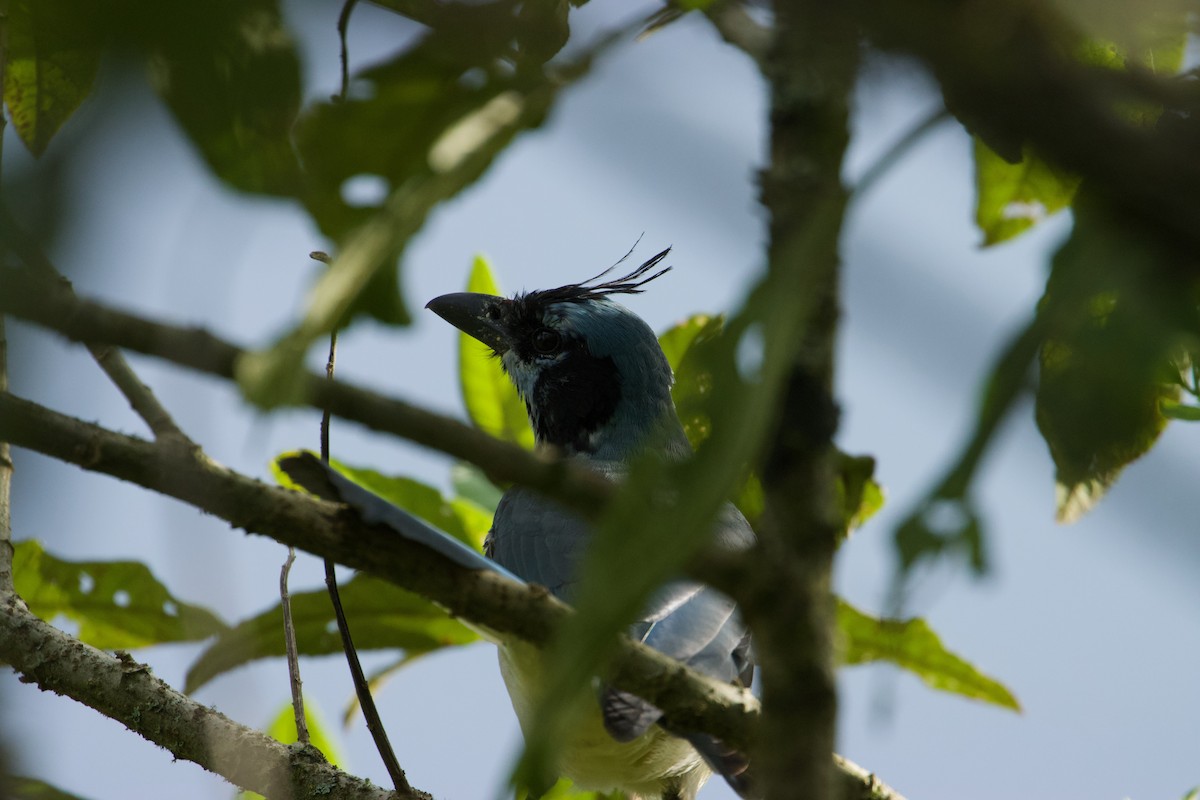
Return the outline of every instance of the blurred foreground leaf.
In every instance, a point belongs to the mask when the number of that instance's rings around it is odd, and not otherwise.
[[[914,674],[932,688],[987,702],[1017,711],[1021,707],[1013,694],[999,682],[985,675],[968,662],[946,649],[937,636],[923,619],[881,620],[861,612],[843,600],[838,600],[837,621],[842,638],[841,661],[848,665],[886,661]]]
[[[438,24],[414,45],[391,60],[355,74],[347,100],[316,104],[304,113],[295,128],[295,142],[305,169],[303,202],[323,232],[337,243],[335,256],[310,293],[304,318],[269,349],[244,356],[237,368],[238,383],[249,400],[265,408],[296,401],[296,385],[288,379],[297,372],[312,341],[366,313],[388,324],[406,324],[410,318],[399,295],[396,264],[433,209],[477,181],[519,133],[542,125],[562,90],[587,74],[596,55],[622,38],[619,32],[603,38],[572,61],[547,65],[530,58],[530,50],[521,50],[524,32],[511,4],[482,5],[450,4],[437,11]]]
[[[46,552],[37,540],[16,542],[13,568],[16,590],[35,614],[49,622],[63,616],[79,625],[78,639],[101,649],[130,649],[168,642],[197,641],[227,631],[227,626],[208,610],[184,602],[173,596],[154,576],[146,565],[139,562],[76,562],[59,559]]]
[[[1153,447],[1168,421],[1162,409],[1179,398],[1178,369],[1173,365],[1198,323],[1193,284],[1178,267],[1189,256],[1173,251],[1095,199],[1077,207],[1073,235],[1056,254],[1040,313],[1046,317],[1048,330],[1041,352],[1036,417],[1056,466],[1057,518],[1066,523],[1089,511],[1116,479],[1124,467]]]
[[[97,74],[103,49],[108,39],[107,27],[97,5],[81,0],[12,0],[8,6],[6,59],[4,74],[3,97],[16,132],[33,155],[41,155],[54,135],[88,95]]]
[[[163,4],[144,2],[139,7],[135,24],[150,52],[151,76],[161,96],[215,175],[236,189],[261,193],[292,196],[301,189],[299,166],[290,136],[299,111],[301,94],[300,64],[291,35],[283,23],[277,0],[212,0],[202,4]]]

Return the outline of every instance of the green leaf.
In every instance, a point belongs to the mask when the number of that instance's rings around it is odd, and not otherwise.
[[[714,384],[713,374],[708,365],[708,358],[720,336],[724,326],[724,315],[696,314],[658,337],[675,375],[672,394],[679,418],[693,448],[699,449],[712,433],[712,423],[708,409]]]
[[[1009,163],[976,137],[974,144],[975,171],[977,192],[976,223],[984,235],[984,246],[990,246],[1010,239],[1071,204],[1080,181],[1079,177],[1050,165],[1026,148],[1020,163]]]
[[[871,456],[853,456],[839,452],[838,456],[839,466],[838,492],[842,507],[844,529],[847,535],[862,525],[883,507],[884,500],[883,488],[874,480],[875,460]]]
[[[1160,405],[1160,410],[1164,417],[1168,419],[1172,419],[1190,421],[1200,421],[1200,406],[1188,405],[1170,400],[1163,400]]]
[[[321,752],[327,761],[335,766],[344,767],[344,759],[335,743],[333,736],[321,720],[314,703],[310,698],[304,697],[304,715],[311,745]],[[289,702],[283,705],[267,729],[268,735],[284,744],[292,744],[298,741],[293,705]],[[236,794],[237,800],[266,800],[263,796],[255,792],[242,791]]]
[[[995,704],[1016,711],[1021,711],[1018,701],[1007,688],[946,648],[923,619],[889,620],[870,617],[839,598],[837,609],[837,622],[842,638],[841,662],[847,665],[887,661],[914,674],[932,688]]]
[[[490,515],[494,512],[503,494],[503,490],[492,483],[480,469],[471,464],[464,462],[460,462],[451,467],[451,479],[454,490],[460,499],[470,502]]]
[[[378,692],[386,682],[395,674],[418,659],[427,654],[423,652],[406,653],[399,658],[379,669],[367,677],[367,684],[372,696],[376,696]],[[343,711],[342,718],[343,725],[349,725],[356,713],[362,709],[356,694],[350,698]]]
[[[98,5],[80,0],[12,0],[8,7],[7,44],[3,94],[14,128],[32,154],[41,155],[54,135],[89,94],[98,70],[103,48],[108,36],[108,28]]]
[[[712,335],[719,331],[723,321],[723,316],[697,313],[676,324],[658,336],[660,346],[672,370],[678,370],[685,355],[701,334]]]
[[[1057,518],[1064,522],[1074,521],[1095,505],[1127,465],[1153,447],[1167,423],[1162,408],[1178,401],[1180,389],[1175,361],[1194,331],[1195,313],[1188,284],[1178,277],[1183,254],[1173,251],[1095,198],[1077,204],[1075,230],[1056,255],[1041,308],[1048,330],[1041,349],[1036,420],[1057,467]]]
[[[359,574],[340,587],[344,611],[353,622],[356,646],[361,650],[399,648],[405,651],[407,659],[445,647],[475,642],[477,635],[437,606],[420,597],[384,581]],[[434,488],[408,478],[388,476],[374,470],[352,467],[331,459],[333,467],[353,481],[479,550],[492,520],[488,512],[464,498],[447,499]],[[277,605],[223,633],[193,664],[187,675],[185,691],[191,692],[223,673],[256,659],[284,655],[282,608]],[[341,652],[342,645],[326,590],[295,594],[290,599],[299,652],[308,656]],[[280,485],[296,488],[275,462],[270,466]]]
[[[1200,800],[1200,786],[1197,786],[1185,794],[1181,800]]]
[[[347,617],[352,621],[356,646],[359,651],[402,648],[409,656],[476,641],[478,635],[428,601],[387,582],[360,574],[341,586],[341,599]],[[191,693],[222,674],[257,659],[284,655],[282,607],[277,606],[242,622],[221,636],[197,658],[187,672],[184,691]],[[342,652],[342,647],[328,594],[323,589],[291,595],[291,603],[298,648],[301,655],[324,655]]]
[[[301,188],[300,168],[290,136],[299,111],[301,95],[300,64],[291,35],[283,23],[277,0],[214,0],[201,4],[164,4],[147,2],[138,6],[137,25],[151,54],[151,75],[158,92],[217,177],[239,190],[279,195],[295,195]]]
[[[156,579],[147,566],[139,562],[76,562],[59,559],[46,552],[37,540],[26,540],[15,544],[13,567],[16,590],[36,615],[50,622],[62,616],[78,624],[80,640],[101,649],[130,649],[168,642],[197,641],[227,631],[227,626],[209,610],[178,600]]]
[[[39,779],[17,776],[0,776],[3,783],[3,787],[9,791],[8,800],[84,800],[77,795],[63,791]]]
[[[409,478],[385,475],[375,470],[350,466],[331,458],[330,464],[341,474],[393,504],[414,514],[434,526],[482,552],[482,544],[490,525],[490,515],[480,511],[476,505],[462,499],[447,499],[435,488]]]
[[[534,435],[529,422],[526,409],[512,382],[501,368],[499,361],[488,347],[467,334],[458,332],[459,373],[461,394],[469,417],[478,428],[494,436],[519,444],[530,450],[534,445]],[[474,260],[466,291],[498,296],[502,294],[487,258],[479,255]]]

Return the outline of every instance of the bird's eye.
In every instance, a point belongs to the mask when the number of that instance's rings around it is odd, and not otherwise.
[[[532,343],[535,350],[540,354],[547,355],[553,353],[559,348],[560,342],[560,335],[554,330],[547,328],[541,328],[534,333],[532,339]]]

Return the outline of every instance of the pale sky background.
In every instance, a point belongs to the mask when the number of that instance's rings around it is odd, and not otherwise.
[[[887,666],[843,670],[839,749],[915,800],[1176,800],[1200,780],[1200,539],[1197,535],[1199,426],[1174,424],[1153,454],[1132,466],[1095,513],[1070,528],[1053,524],[1053,470],[1026,403],[1009,423],[978,484],[994,571],[981,582],[947,569],[921,583],[914,602],[949,646],[1010,686],[1025,707],[1020,715],[931,690]],[[477,185],[437,212],[410,249],[401,278],[416,325],[404,331],[361,323],[341,339],[340,376],[461,416],[455,379],[455,331],[420,307],[432,296],[462,288],[474,253],[488,253],[508,290],[542,288],[584,278],[616,259],[643,232],[645,254],[673,244],[673,272],[627,303],[659,331],[692,312],[735,308],[761,263],[765,233],[754,181],[766,138],[764,86],[745,57],[723,45],[702,19],[691,18],[612,54],[559,104],[545,128],[521,138]],[[1066,214],[1013,243],[984,252],[972,223],[973,192],[969,140],[953,123],[940,127],[851,210],[843,239],[846,268],[838,391],[844,407],[841,447],[877,456],[888,507],[844,547],[837,565],[838,591],[862,608],[879,613],[892,572],[890,529],[938,475],[969,429],[981,380],[1003,342],[1023,323],[1039,295],[1049,254],[1070,230]],[[328,246],[293,204],[235,196],[213,180],[144,84],[125,92],[112,69],[55,145],[77,149],[66,192],[73,235],[52,252],[83,295],[179,322],[202,324],[239,343],[263,345],[298,311],[315,270],[306,253]],[[283,548],[126,484],[18,451],[13,515],[17,538],[37,537],[63,558],[145,560],[177,595],[236,622],[273,604]],[[413,783],[441,800],[497,798],[519,736],[489,645],[481,644],[423,659],[393,680],[377,698],[400,759]],[[0,728],[22,771],[94,800],[231,798],[233,788],[84,707],[22,685],[8,672],[0,675]],[[221,462],[260,477],[277,451],[317,444],[317,415],[303,410],[259,417],[226,384],[141,358],[131,359],[187,431]],[[14,323],[13,391],[57,409],[143,436],[143,428],[83,350]],[[852,178],[938,102],[930,84],[890,61],[873,65],[858,97],[849,172]],[[264,726],[287,700],[286,666],[272,659],[221,677],[198,696],[250,726]],[[445,486],[448,460],[340,423],[334,427],[334,455]],[[336,3],[292,3],[286,9],[301,38],[309,98],[337,90]],[[350,52],[358,66],[379,59],[416,28],[365,4],[352,19]],[[352,691],[340,657],[305,661],[305,687],[331,728]],[[336,731],[351,771],[387,783],[364,727]],[[176,686],[198,646],[170,646],[137,653]],[[572,16],[577,31],[595,30],[651,4],[592,3]],[[31,162],[10,132],[4,146],[5,176],[21,173]],[[320,562],[303,555],[293,577],[296,590],[320,584]],[[705,800],[734,797],[716,780],[700,795]]]

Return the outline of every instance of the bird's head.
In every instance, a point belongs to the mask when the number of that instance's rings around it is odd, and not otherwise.
[[[510,298],[474,293],[441,295],[426,306],[459,329],[490,347],[515,385],[524,402],[538,442],[604,460],[625,460],[653,442],[663,444],[670,455],[688,453],[687,439],[678,420],[670,393],[672,372],[651,328],[635,314],[611,300],[610,295],[640,293],[641,287],[670,269],[655,270],[670,250],[664,250],[624,277],[597,283],[604,273],[581,283],[520,294]]]

